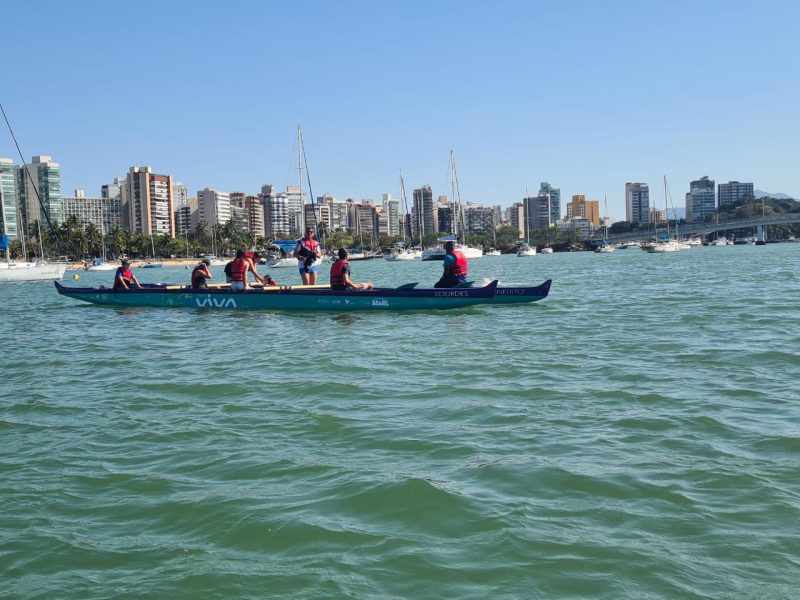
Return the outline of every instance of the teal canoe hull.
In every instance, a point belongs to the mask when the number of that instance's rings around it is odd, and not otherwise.
[[[501,304],[515,302],[531,302],[546,297],[549,290],[549,282],[535,288],[523,288],[537,291],[532,294],[517,293],[498,295],[497,280],[486,286],[478,287],[439,289],[427,288],[380,288],[368,291],[335,291],[328,288],[305,289],[285,288],[263,290],[256,288],[236,293],[227,288],[197,290],[182,286],[157,285],[147,286],[141,289],[119,290],[108,288],[82,288],[65,286],[55,281],[58,293],[71,298],[96,304],[129,307],[166,307],[225,310],[233,309],[262,310],[330,311],[334,312],[357,311],[435,310],[460,308],[483,304]]]

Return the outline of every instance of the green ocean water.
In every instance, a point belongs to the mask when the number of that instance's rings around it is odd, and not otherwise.
[[[98,307],[59,297],[50,282],[0,286],[0,598],[796,598],[800,581],[800,244],[706,248],[656,256],[632,249],[605,255],[587,253],[490,257],[470,262],[474,278],[538,284],[552,277],[551,297],[530,305],[416,313],[300,314]],[[434,263],[391,263],[376,260],[353,263],[354,278],[382,285],[436,281],[441,267]],[[138,270],[143,281],[188,281],[188,270]],[[82,273],[78,282],[68,284],[110,283],[112,273]],[[273,270],[279,283],[300,282],[295,269]]]

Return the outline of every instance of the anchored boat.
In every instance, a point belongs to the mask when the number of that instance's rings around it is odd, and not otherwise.
[[[332,311],[379,310],[418,310],[458,308],[481,304],[529,303],[548,296],[551,280],[534,287],[519,286],[499,287],[496,280],[483,287],[419,288],[413,283],[394,288],[376,288],[372,290],[333,290],[327,285],[254,287],[244,291],[232,291],[229,286],[210,287],[206,289],[194,289],[187,286],[163,284],[146,284],[141,288],[124,289],[68,287],[55,282],[59,294],[79,300],[103,305],[227,309],[313,310]]]

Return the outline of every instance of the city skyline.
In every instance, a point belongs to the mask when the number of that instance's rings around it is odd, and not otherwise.
[[[800,12],[792,3],[676,3],[666,7],[617,2],[601,6],[586,2],[560,7],[511,2],[492,5],[447,2],[389,7],[356,2],[335,7],[311,2],[290,6],[233,2],[224,16],[203,5],[142,3],[140,11],[154,11],[173,24],[168,34],[123,25],[128,17],[124,6],[42,4],[14,7],[16,27],[4,34],[7,61],[27,64],[0,97],[28,162],[33,155],[51,155],[62,167],[62,194],[81,187],[91,195],[136,164],[184,181],[192,195],[205,188],[256,194],[266,182],[281,190],[297,182],[296,124],[302,124],[313,194],[379,200],[385,192],[400,199],[399,173],[402,168],[408,192],[429,183],[435,196],[448,193],[448,152],[455,150],[462,201],[509,206],[546,181],[562,191],[562,207],[574,194],[601,201],[606,195],[612,219],[625,219],[625,183],[649,183],[651,206],[662,206],[661,180],[666,174],[676,205],[696,179],[754,182],[757,189],[800,197],[800,186],[792,175],[798,152],[792,145],[800,132],[792,99],[800,85],[794,78],[791,26]],[[78,32],[114,32],[102,40],[102,51],[88,49]],[[0,136],[0,156],[20,160],[7,132]],[[730,30],[756,31],[749,41],[731,42]],[[247,35],[255,23],[268,24],[263,37]],[[196,32],[213,26],[216,36],[198,37]],[[142,76],[141,85],[125,85],[126,79]],[[715,83],[739,81],[733,91]],[[700,37],[693,23],[705,23]]]

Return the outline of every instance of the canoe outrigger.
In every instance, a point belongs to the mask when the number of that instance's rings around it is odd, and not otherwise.
[[[194,289],[188,286],[163,284],[144,284],[142,288],[116,289],[101,286],[92,288],[70,287],[55,282],[57,291],[62,295],[91,303],[120,306],[174,307],[222,309],[256,309],[346,311],[361,310],[418,310],[458,308],[481,304],[527,303],[545,298],[549,292],[551,279],[536,287],[515,286],[499,288],[496,280],[483,287],[417,288],[416,282],[393,288],[376,288],[372,290],[332,290],[328,285],[255,287],[245,291],[231,291],[229,286],[217,285],[204,289]]]

